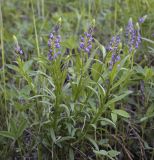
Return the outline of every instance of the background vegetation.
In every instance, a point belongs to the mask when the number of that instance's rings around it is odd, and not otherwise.
[[[0,45],[0,150],[0,159],[22,159],[27,158],[43,160],[49,159],[58,160],[89,160],[109,159],[130,160],[154,160],[154,129],[153,125],[154,121],[154,70],[153,66],[154,62],[154,0],[46,0],[0,0],[0,34],[1,38]],[[117,34],[122,27],[124,32],[130,17],[132,17],[134,23],[138,21],[138,18],[147,15],[145,22],[141,25],[142,43],[136,52],[129,54],[128,48],[124,46],[120,48],[118,52],[122,51],[121,60],[113,67],[112,72],[109,68],[111,53],[106,51],[105,48],[110,41],[111,37]],[[60,34],[62,38],[61,47],[62,56],[51,62],[47,59],[48,51],[47,43],[49,34],[57,23],[60,16],[62,20]],[[95,31],[93,34],[95,41],[90,57],[78,51],[80,38],[91,24],[95,18]],[[15,53],[13,35],[17,36],[18,42],[24,51],[24,55],[19,55]]]

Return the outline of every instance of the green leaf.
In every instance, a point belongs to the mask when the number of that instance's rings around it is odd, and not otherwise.
[[[70,116],[70,111],[67,105],[63,104],[60,104],[60,107],[64,108],[65,112],[66,112],[68,117]]]
[[[146,116],[152,116],[150,115],[154,114],[154,104],[150,104],[152,105],[148,107],[146,114]]]
[[[132,91],[126,91],[126,92],[120,95],[121,96],[116,96],[116,97],[108,101],[108,103],[106,105],[108,106],[123,99],[123,98],[132,93]]]
[[[99,148],[97,144],[94,139],[90,138],[91,137],[86,137],[86,139],[90,141],[93,146],[94,146],[97,151],[99,150]]]
[[[28,98],[30,94],[31,88],[29,85],[27,85],[23,87],[19,92],[19,97],[26,98]]]
[[[30,61],[26,61],[23,66],[23,70],[26,71],[28,71],[32,65],[33,61],[34,60],[28,60]]]
[[[103,60],[105,58],[106,54],[106,50],[104,46],[96,39],[95,40],[96,44],[100,47],[99,48],[101,51],[103,55]]]
[[[70,48],[71,49],[76,48],[78,44],[77,43],[77,36],[72,36],[68,38],[68,39],[61,43],[63,47],[64,46],[66,48]]]
[[[15,138],[14,134],[10,132],[6,131],[0,131],[0,136],[1,136],[12,139],[14,140]]]
[[[109,151],[108,152],[109,156],[114,157],[115,157],[121,153],[115,150],[111,150]]]
[[[147,38],[142,37],[142,40],[144,40],[150,43],[154,44],[154,41]]]
[[[148,116],[146,116],[140,119],[140,122],[143,122],[154,117],[154,113]]]
[[[72,148],[70,148],[69,151],[69,160],[74,160],[74,152]]]
[[[123,58],[120,62],[120,64],[119,62],[115,64],[109,76],[110,77],[110,81],[112,84],[114,80],[118,74],[121,69],[123,69],[128,70],[126,68],[122,68],[125,63],[129,57],[131,55],[126,56],[124,59]],[[119,64],[120,68],[116,66],[118,66],[118,65]]]
[[[17,131],[17,138],[21,136],[23,133],[23,132],[25,129],[27,125],[27,121],[24,119],[23,118],[19,125]]]
[[[56,143],[60,143],[64,141],[68,141],[69,140],[74,139],[74,137],[68,136],[64,137],[63,137],[57,140]]]
[[[120,109],[116,109],[112,111],[113,113],[121,116],[127,118],[131,117],[130,116],[126,111]]]
[[[6,64],[6,65],[8,68],[18,72],[19,70],[19,68],[17,66],[9,64]]]
[[[91,63],[94,58],[94,57],[97,52],[98,48],[96,48],[90,56],[87,61],[85,65],[84,66],[84,73],[86,73],[89,68],[89,67]]]
[[[55,133],[52,127],[50,130],[51,137],[54,143],[56,142],[56,138]]]
[[[92,92],[95,93],[100,103],[100,98],[97,91],[92,87],[91,86],[87,86],[87,88],[88,88],[92,91],[91,94]]]
[[[109,119],[105,118],[101,118],[101,124],[102,126],[109,125],[114,126],[112,127],[116,128],[116,125]]]
[[[16,135],[17,132],[16,121],[14,118],[11,118],[10,121],[10,128],[13,135]]]
[[[100,151],[93,150],[93,151],[96,155],[100,155],[107,156],[108,154],[108,152],[104,150],[98,150]]]
[[[113,122],[116,123],[117,121],[117,114],[113,113],[111,113],[111,117]]]
[[[93,80],[97,82],[101,74],[102,70],[102,64],[101,64],[97,62],[98,63],[95,63],[93,64],[91,72],[92,72],[92,78],[95,79]]]
[[[119,82],[117,82],[112,86],[111,90],[115,89],[117,87],[123,83],[123,82],[127,81],[132,73],[132,71],[124,71],[124,73],[118,81]]]

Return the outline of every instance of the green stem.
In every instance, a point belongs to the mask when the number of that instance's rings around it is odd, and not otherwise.
[[[117,0],[115,0],[115,6],[114,19],[114,33],[116,33],[116,27],[117,15]]]
[[[44,0],[41,1],[42,7],[42,16],[44,19]]]
[[[131,69],[133,69],[134,59],[134,55],[135,51],[133,49],[131,57]]]
[[[42,146],[40,144],[38,147],[38,160],[42,160]]]
[[[4,106],[5,110],[4,108],[6,114],[7,114],[6,99],[6,89],[5,74],[5,56],[4,51],[3,36],[3,19],[2,14],[1,3],[3,2],[0,2],[0,31],[1,35],[0,33],[1,45],[2,59],[3,76],[3,80],[4,88]]]
[[[36,26],[36,21],[35,17],[33,4],[32,0],[31,0],[31,4],[33,16],[33,23],[35,34],[35,38],[37,51],[38,57],[40,55],[39,44],[37,31]]]

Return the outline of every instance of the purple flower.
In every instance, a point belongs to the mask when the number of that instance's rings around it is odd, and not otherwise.
[[[15,52],[18,54],[23,55],[24,53],[20,46],[18,44],[15,48]]]
[[[81,36],[80,38],[83,43],[84,41],[84,37]]]
[[[86,49],[85,47],[85,52],[89,53],[90,51],[91,50],[87,47]]]
[[[135,47],[137,49],[138,48],[140,43],[141,43],[141,35],[139,29],[137,32],[137,35]]]
[[[57,35],[57,39],[61,40],[61,36],[59,35]]]
[[[112,69],[115,63],[118,63],[116,62],[120,61],[121,57],[117,54],[113,53],[111,59],[111,61],[109,63],[109,70],[113,70]]]
[[[55,43],[59,43],[60,41],[60,39],[56,39],[55,42]]]
[[[55,38],[54,37],[53,33],[50,33],[49,38],[51,39]]]
[[[53,60],[57,58],[57,56],[61,53],[59,49],[60,49],[61,45],[60,47],[61,37],[58,33],[59,28],[56,26],[54,29],[54,31],[50,33],[48,43],[49,50],[48,57],[49,60]]]
[[[80,38],[81,40],[80,45],[80,49],[87,53],[91,53],[90,52],[92,48],[93,37],[92,36],[92,30],[87,31],[89,32],[84,32],[84,36],[85,34],[84,38],[82,35]]]
[[[91,34],[86,32],[84,32],[85,36],[88,38],[92,37],[91,36]]]
[[[119,35],[114,36],[112,37],[110,42],[109,43],[106,48],[108,51],[115,52],[117,51],[119,44],[120,46],[121,40],[121,39]]]
[[[82,41],[80,44],[80,48],[83,49],[84,49],[84,43]]]
[[[90,50],[92,47],[91,43],[89,46],[86,47]]]
[[[60,44],[59,43],[55,43],[55,47],[58,48],[60,48]]]
[[[51,47],[51,42],[52,42],[50,38],[48,41],[48,47]]]
[[[61,53],[61,51],[59,51],[55,54],[60,55]]]
[[[52,53],[54,51],[51,49],[50,48],[49,53]]]
[[[48,57],[48,58],[50,61],[54,59],[53,58],[51,54],[49,52]]]
[[[131,52],[133,48],[136,35],[136,32],[134,28],[134,25],[131,18],[128,22],[128,24],[126,28],[126,37],[129,48],[129,49]]]
[[[137,48],[136,49],[138,48],[140,43],[141,43],[141,37],[139,25],[137,22],[136,28],[136,30],[132,21],[132,19],[130,19],[126,28],[126,38],[130,53],[133,49]]]
[[[144,22],[147,17],[147,15],[144,16],[139,18],[138,21],[140,24],[144,23]]]
[[[22,55],[23,54],[23,50],[20,49],[19,53]]]

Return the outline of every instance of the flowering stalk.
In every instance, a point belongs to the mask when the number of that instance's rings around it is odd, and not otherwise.
[[[107,51],[113,52],[117,52],[119,44],[120,44],[121,40],[120,35],[115,35],[117,36],[113,36],[111,39],[111,40],[106,48]]]
[[[80,49],[85,52],[89,54],[92,48],[92,42],[94,42],[94,39],[92,35],[94,31],[95,21],[96,20],[93,20],[92,25],[88,30],[87,32],[84,32],[84,36],[81,36],[80,39],[81,40],[80,43]]]
[[[144,23],[144,22],[147,17],[147,15],[144,16],[139,18],[138,21],[140,24]]]
[[[126,38],[128,45],[130,53],[133,49],[135,49],[139,48],[139,44],[141,43],[141,39],[140,28],[138,22],[136,25],[136,29],[133,23],[131,17],[126,28]],[[139,23],[143,23],[146,17],[143,17],[139,19]]]
[[[23,55],[24,53],[20,46],[19,47],[18,41],[15,35],[14,34],[13,38],[15,42],[15,52],[18,54]]]
[[[49,49],[48,58],[49,60],[53,60],[57,58],[57,56],[61,54],[60,47],[61,47],[60,44],[61,40],[61,36],[58,34],[61,23],[61,17],[58,21],[58,23],[54,28],[54,29],[49,35],[48,45]]]
[[[111,40],[108,45],[107,44],[106,50],[112,53],[111,59],[109,63],[109,68],[111,71],[113,67],[116,63],[116,62],[120,61],[121,58],[119,54],[118,56],[119,52],[119,51],[122,47],[121,38],[120,34],[122,31],[122,29],[120,29],[120,31],[117,35],[112,37]]]

